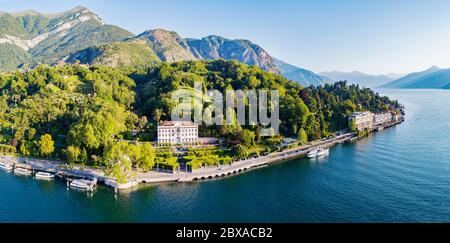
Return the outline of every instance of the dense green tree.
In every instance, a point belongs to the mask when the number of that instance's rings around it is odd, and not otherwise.
[[[80,148],[70,145],[72,146],[68,146],[65,150],[65,153],[67,161],[67,162],[72,163],[74,163],[78,161],[81,153]]]
[[[353,119],[349,121],[349,130],[352,132],[356,132],[357,130],[356,121]]]
[[[307,143],[308,141],[308,136],[306,132],[306,131],[302,128],[301,127],[298,133],[298,140],[301,145],[303,145]]]
[[[49,134],[45,134],[41,136],[39,141],[38,142],[38,146],[40,154],[45,157],[49,157],[54,151],[54,142],[51,135]]]
[[[137,157],[135,153],[137,151],[133,149],[133,146],[126,142],[116,142],[109,146],[104,152],[103,161],[109,172],[113,177],[115,177],[118,183],[123,183],[127,182],[127,178],[132,171],[133,158]]]
[[[249,147],[255,144],[255,133],[249,130],[245,129],[243,132],[242,141],[243,145]]]
[[[156,154],[155,148],[149,143],[144,143],[139,145],[140,153],[136,161],[136,166],[146,171],[147,171],[154,167],[155,164]]]

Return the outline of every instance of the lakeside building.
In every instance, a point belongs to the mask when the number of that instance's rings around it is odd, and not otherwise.
[[[157,126],[157,140],[158,146],[192,146],[198,144],[198,125],[192,122],[188,121],[166,121]]]
[[[363,111],[365,112],[355,112],[349,116],[349,122],[351,121],[355,121],[356,127],[358,131],[361,131],[367,128],[367,129],[371,129],[373,127],[374,119],[375,116],[374,113],[367,111]]]
[[[373,125],[377,126],[378,125],[384,124],[392,121],[392,113],[390,112],[381,112],[383,113],[378,113],[374,114],[374,120]]]
[[[400,119],[398,114],[397,114],[393,111],[389,111],[378,113],[374,113],[367,111],[363,111],[365,112],[354,112],[353,114],[349,115],[349,121],[350,123],[353,119],[355,121],[356,127],[358,131],[363,131],[361,130],[369,129],[369,130],[380,125],[392,122],[396,122]]]

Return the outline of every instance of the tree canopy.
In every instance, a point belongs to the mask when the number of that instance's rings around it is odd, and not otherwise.
[[[40,66],[25,72],[18,71],[0,74],[0,141],[3,151],[12,151],[27,155],[64,159],[72,163],[84,163],[108,166],[113,171],[127,171],[132,166],[146,170],[162,164],[173,164],[172,157],[165,158],[156,156],[154,149],[149,143],[135,144],[123,140],[153,141],[156,137],[156,126],[163,120],[169,120],[171,112],[175,105],[170,95],[179,88],[192,88],[195,82],[201,82],[203,91],[214,89],[223,92],[230,89],[247,91],[252,90],[278,90],[280,95],[280,135],[272,138],[260,138],[262,125],[241,125],[236,122],[236,110],[230,108],[226,113],[231,115],[232,124],[224,126],[199,126],[200,136],[211,136],[224,138],[226,146],[240,154],[246,153],[246,149],[261,141],[266,142],[279,141],[281,137],[298,137],[303,143],[328,136],[333,132],[348,127],[347,117],[351,112],[366,110],[375,112],[385,110],[398,103],[381,96],[369,89],[364,89],[342,82],[315,87],[304,87],[277,74],[266,72],[255,66],[250,66],[234,61],[217,60],[215,61],[184,61],[172,63],[160,63],[152,65],[148,68],[112,68],[101,66],[68,65],[52,67]],[[129,154],[129,161],[118,155],[121,153]],[[248,100],[244,100],[247,112],[249,108]]]

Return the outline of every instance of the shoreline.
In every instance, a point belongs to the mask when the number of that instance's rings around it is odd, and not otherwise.
[[[70,168],[66,166],[63,162],[17,156],[7,155],[0,156],[0,161],[14,166],[14,168],[24,168],[36,172],[40,171],[53,173],[57,176],[64,179],[73,178],[97,178],[97,180],[107,186],[114,188],[116,192],[122,189],[129,189],[137,186],[140,184],[154,184],[168,182],[180,182],[180,183],[222,178],[239,174],[251,170],[267,166],[273,164],[305,156],[309,151],[318,146],[328,148],[347,142],[352,142],[359,139],[355,133],[344,133],[346,134],[336,135],[331,138],[314,141],[307,145],[272,153],[268,155],[234,162],[229,165],[224,165],[217,167],[197,169],[191,172],[179,171],[173,173],[157,172],[138,172],[137,178],[124,184],[118,184],[115,179],[105,176],[104,172],[98,169],[91,167],[84,167],[75,165]],[[404,119],[396,122],[388,123],[372,129],[372,133],[378,131],[403,123]]]

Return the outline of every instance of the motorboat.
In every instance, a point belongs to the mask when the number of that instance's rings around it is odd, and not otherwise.
[[[43,172],[38,172],[35,174],[35,178],[37,179],[48,180],[54,179],[55,175],[53,173]]]
[[[317,157],[325,156],[329,154],[329,149],[327,148],[320,148],[320,149],[317,154]]]
[[[84,179],[76,179],[78,180],[73,180],[73,181],[69,183],[69,187],[73,188],[74,189],[89,191],[92,191],[96,183],[96,182],[95,178],[93,181]]]
[[[319,148],[316,148],[312,150],[307,153],[307,157],[309,158],[313,158],[317,157],[318,152],[319,150]]]
[[[4,162],[0,162],[0,169],[4,170],[9,172],[13,170],[13,166],[9,164]]]
[[[324,156],[328,154],[329,154],[329,149],[327,148],[317,147],[319,148],[316,148],[308,152],[307,155],[308,158],[314,158]]]
[[[14,171],[14,173],[19,175],[28,176],[32,175],[32,171],[28,169],[24,168],[22,168],[18,167],[20,168],[15,168]]]

